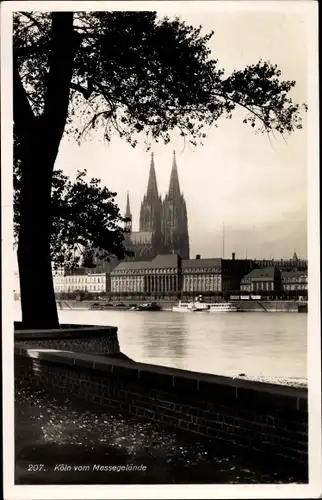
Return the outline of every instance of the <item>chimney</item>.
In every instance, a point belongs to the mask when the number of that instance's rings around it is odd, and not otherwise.
[[[232,255],[232,260],[235,260],[235,252],[233,252]]]
[[[196,258],[198,261],[201,257],[201,255],[199,254],[198,255],[197,253]]]

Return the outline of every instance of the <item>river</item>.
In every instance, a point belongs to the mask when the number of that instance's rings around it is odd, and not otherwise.
[[[136,361],[220,375],[235,376],[241,373],[251,376],[305,381],[307,377],[307,315],[294,313],[226,313],[198,314],[165,312],[107,311],[94,311],[82,310],[76,311],[60,310],[59,315],[61,323],[70,323],[117,326],[121,351]],[[20,310],[16,309],[16,320],[20,319]]]

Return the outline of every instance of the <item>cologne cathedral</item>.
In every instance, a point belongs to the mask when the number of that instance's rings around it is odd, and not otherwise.
[[[126,244],[127,249],[132,252],[131,260],[149,260],[160,254],[178,254],[184,259],[189,259],[189,245],[188,222],[186,204],[184,197],[180,190],[178,172],[175,152],[174,152],[169,188],[163,201],[158,190],[153,154],[152,152],[147,190],[141,204],[139,226],[139,231],[132,233],[132,216],[130,208],[130,204],[129,193],[127,196],[127,200],[125,217],[131,221],[128,224],[129,234]]]

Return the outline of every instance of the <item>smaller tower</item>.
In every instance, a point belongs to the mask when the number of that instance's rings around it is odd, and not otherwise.
[[[127,193],[127,200],[126,205],[125,218],[129,219],[125,224],[126,231],[127,230],[130,234],[132,231],[132,216],[130,208],[129,193],[128,191]]]

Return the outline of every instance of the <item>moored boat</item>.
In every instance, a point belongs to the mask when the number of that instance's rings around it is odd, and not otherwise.
[[[131,308],[131,310],[142,311],[160,311],[162,310],[161,307],[156,304],[156,302],[150,302],[152,303],[147,303],[140,305],[136,306],[133,308]]]
[[[179,301],[178,305],[173,306],[172,311],[177,312],[209,312],[210,309],[208,305],[201,302],[189,302]]]
[[[233,303],[226,301],[222,302],[218,302],[210,303],[208,304],[210,308],[210,312],[237,312],[238,309],[237,308]]]
[[[237,307],[230,302],[226,302],[226,301],[210,303],[199,301],[198,300],[194,302],[189,302],[179,301],[178,305],[173,306],[172,311],[175,312],[237,312]]]

